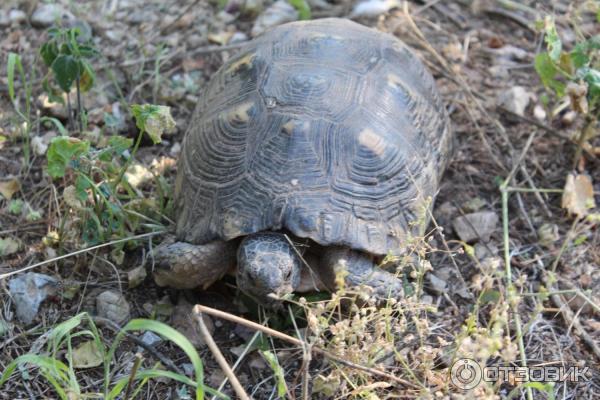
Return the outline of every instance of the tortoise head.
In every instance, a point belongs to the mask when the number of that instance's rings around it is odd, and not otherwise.
[[[258,233],[246,237],[242,242],[238,250],[238,272],[237,277],[238,287],[245,293],[266,305],[273,305],[273,298],[280,298],[293,292],[300,285],[301,271],[301,261],[295,250],[283,234],[275,233]]]

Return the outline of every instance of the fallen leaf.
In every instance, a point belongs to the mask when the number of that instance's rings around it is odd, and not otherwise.
[[[0,181],[0,193],[5,199],[10,200],[14,194],[15,193],[19,191],[20,187],[19,181],[15,179],[10,179],[12,180],[4,181]]]
[[[595,207],[592,179],[586,174],[577,174],[570,173],[567,177],[562,197],[561,207],[567,210],[570,215],[575,215],[578,217],[584,217],[588,212],[588,210]]]
[[[73,350],[72,358],[73,360],[73,367],[82,369],[85,368],[91,368],[96,367],[101,365],[103,361],[103,355],[96,346],[95,341],[89,341],[82,343]]]

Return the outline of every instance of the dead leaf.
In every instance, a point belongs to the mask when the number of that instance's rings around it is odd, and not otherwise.
[[[101,365],[103,361],[103,355],[96,346],[95,341],[89,341],[82,343],[73,350],[72,358],[73,360],[73,367],[82,369],[85,368],[91,368],[96,367]]]
[[[587,100],[587,85],[578,84],[571,81],[566,87],[566,91],[570,99],[571,105],[574,110],[582,114],[587,114],[589,110],[589,106]]]
[[[595,206],[593,187],[591,178],[585,174],[576,174],[570,173],[567,177],[562,197],[561,207],[567,210],[570,215],[576,215],[578,218],[587,215],[589,209],[594,208]]]
[[[20,186],[19,181],[15,179],[10,179],[12,180],[4,181],[0,181],[0,193],[5,199],[10,200],[14,194],[20,190]]]

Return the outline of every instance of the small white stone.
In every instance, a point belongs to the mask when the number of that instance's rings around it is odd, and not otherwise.
[[[538,104],[534,106],[533,112],[534,118],[541,122],[545,121],[546,119],[547,114],[543,107],[541,105]]]
[[[181,151],[181,146],[180,142],[175,142],[171,148],[169,152],[170,156],[175,157],[179,155]]]
[[[43,4],[34,11],[31,18],[31,23],[34,27],[41,28],[45,28],[53,25],[55,21],[59,20],[73,20],[75,19],[74,15],[64,9],[61,5],[55,4]]]
[[[371,18],[376,17],[386,12],[395,7],[399,7],[401,3],[397,0],[368,0],[359,3],[355,5],[350,15],[350,18]]]
[[[299,16],[298,11],[284,0],[278,0],[269,7],[261,14],[257,18],[251,31],[251,35],[255,37],[269,29],[287,22],[291,22],[297,20]]]
[[[229,43],[237,43],[244,42],[248,40],[248,38],[246,34],[242,32],[235,32],[231,37],[229,41]]]
[[[43,156],[46,152],[48,148],[48,146],[43,140],[40,136],[36,136],[31,139],[31,143],[30,143],[34,153],[38,156]]]
[[[502,92],[498,98],[498,103],[508,110],[520,116],[524,116],[527,107],[534,96],[533,94],[529,92],[526,88],[519,86],[515,86],[503,92]]]
[[[19,24],[25,21],[27,17],[25,12],[22,11],[17,9],[13,9],[8,13],[8,17],[11,23],[15,23]]]
[[[4,28],[10,26],[10,20],[7,14],[4,12],[0,10],[0,28]]]

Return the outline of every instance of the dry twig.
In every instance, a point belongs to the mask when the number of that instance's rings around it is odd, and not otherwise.
[[[212,353],[221,368],[229,380],[238,397],[243,400],[250,400],[250,398],[242,386],[218,347],[203,320],[202,312],[200,312],[195,309],[194,311],[196,320],[199,326],[201,335],[204,341]]]
[[[243,325],[249,328],[263,332],[263,333],[302,347],[304,342],[296,338],[235,315],[219,310],[201,305],[194,306],[194,313],[197,314],[205,313],[215,317],[220,318],[239,324]],[[316,346],[312,346],[310,350],[331,360],[351,368],[384,378],[397,384],[401,384],[413,388],[418,388],[418,386],[406,380],[380,370],[368,367],[351,362],[331,353],[326,350]]]

